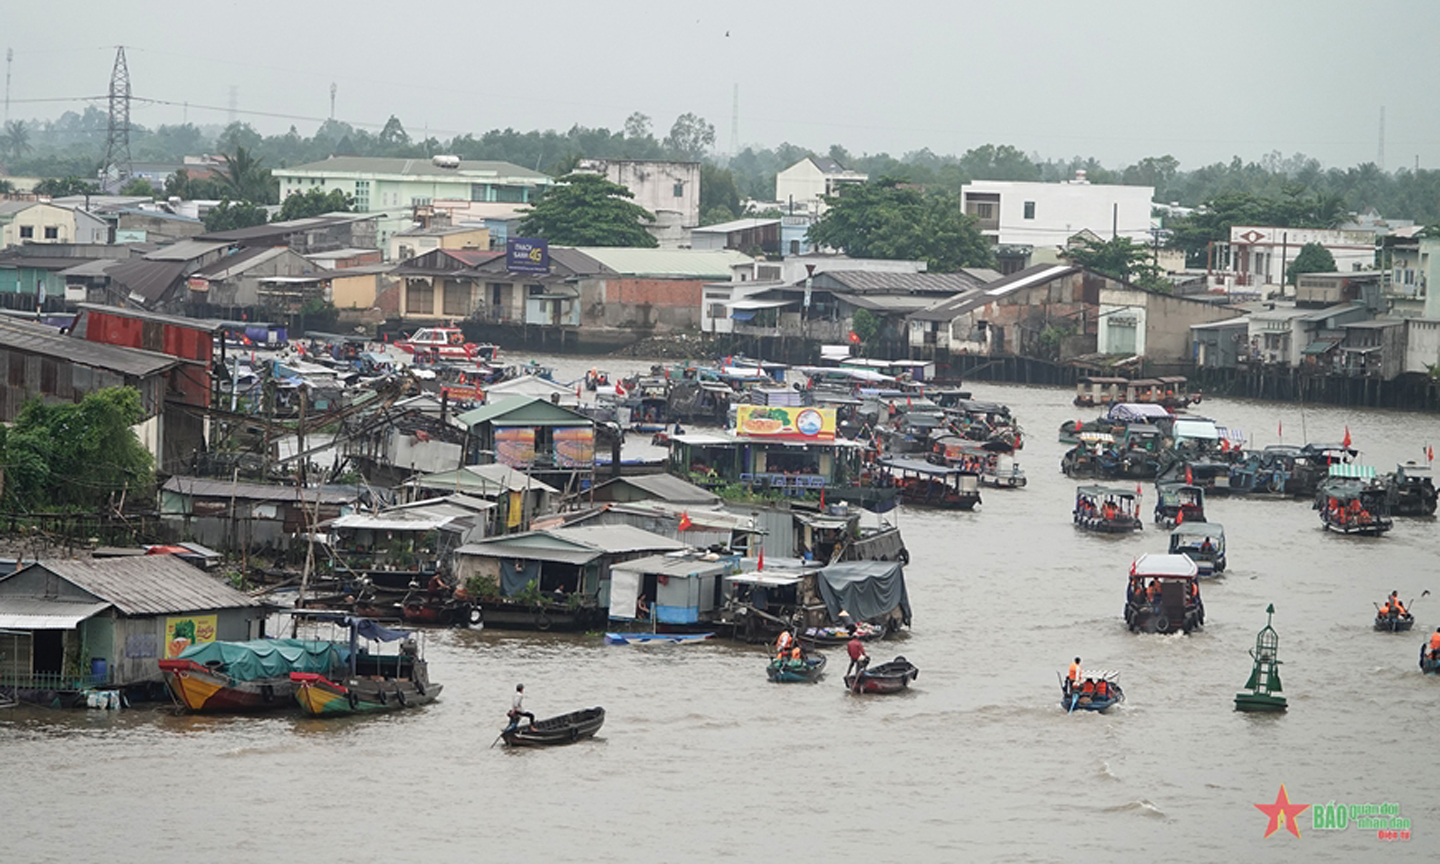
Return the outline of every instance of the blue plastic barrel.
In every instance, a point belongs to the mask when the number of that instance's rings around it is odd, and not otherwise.
[[[108,675],[107,662],[105,658],[92,658],[90,663],[92,681],[95,683],[106,683],[108,680]]]

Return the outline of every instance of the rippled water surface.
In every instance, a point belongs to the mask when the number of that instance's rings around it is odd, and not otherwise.
[[[611,647],[592,636],[450,631],[429,638],[432,676],[446,685],[442,700],[420,711],[363,720],[191,717],[146,708],[117,712],[0,711],[0,807],[6,860],[278,860],[286,857],[409,860],[657,861],[866,858],[921,861],[1256,860],[1434,860],[1440,852],[1440,763],[1431,744],[1440,705],[1440,678],[1421,675],[1415,662],[1422,633],[1440,625],[1439,537],[1434,520],[1399,519],[1388,537],[1367,540],[1326,534],[1307,501],[1213,498],[1207,510],[1228,529],[1230,570],[1204,586],[1208,626],[1191,636],[1131,635],[1121,618],[1126,572],[1135,554],[1164,550],[1163,530],[1118,539],[1077,533],[1068,520],[1074,485],[1058,472],[1057,426],[1080,413],[1063,390],[977,385],[976,396],[1010,403],[1029,433],[1020,458],[1031,484],[1021,492],[985,491],[982,509],[969,514],[906,510],[898,516],[914,561],[906,573],[915,616],[912,633],[871,649],[879,661],[901,652],[923,670],[910,692],[894,697],[851,697],[834,674],[814,686],[767,684],[759,649],[720,642],[697,646]],[[1282,421],[1287,441],[1340,439],[1347,423],[1363,460],[1386,471],[1440,437],[1433,417],[1213,400],[1202,411],[1271,444]],[[1273,801],[1282,781],[1296,803],[1397,803],[1414,827],[1409,843],[1380,843],[1371,830],[1315,831],[1304,813],[1299,840],[1284,832],[1262,839],[1267,818],[1252,806]],[[599,739],[572,747],[520,753],[491,747],[516,681],[526,682],[527,706],[541,716],[600,703],[609,713]],[[1280,717],[1237,714],[1231,700],[1250,672],[1248,651],[1273,601],[1290,712]],[[1078,653],[1089,666],[1120,669],[1128,701],[1105,715],[1067,716],[1059,707],[1055,673]],[[1395,636],[1371,631],[1372,604],[1394,589],[1416,599],[1417,632]],[[561,371],[576,374],[590,361],[571,361]]]

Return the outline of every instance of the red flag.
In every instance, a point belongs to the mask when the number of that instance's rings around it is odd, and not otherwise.
[[[1348,429],[1348,423],[1345,427],[1344,436],[1342,442],[1342,446],[1346,448],[1350,448],[1352,443],[1351,435]]]
[[[1193,475],[1191,467],[1187,464],[1185,474],[1185,481],[1187,485],[1193,485]]]
[[[581,385],[577,382],[575,389],[575,395],[578,401],[581,397]]]
[[[1427,461],[1434,462],[1434,454],[1433,447],[1427,445],[1426,450]]]
[[[690,529],[694,524],[688,515],[688,511],[682,512],[682,513],[679,522],[679,530],[683,531]]]
[[[1277,437],[1283,439],[1283,421],[1277,421]]]
[[[1136,492],[1136,497],[1139,498],[1143,496],[1143,490],[1141,484],[1137,483]]]
[[[1177,517],[1176,522],[1177,526],[1183,524],[1184,516],[1183,505],[1177,511]]]
[[[757,571],[763,571],[764,565],[764,555],[763,544],[759,551],[757,565]]]
[[[624,388],[622,383],[617,379],[614,388],[616,396],[623,396],[627,394]]]
[[[820,491],[820,507],[823,509],[825,506],[825,490],[823,486]]]

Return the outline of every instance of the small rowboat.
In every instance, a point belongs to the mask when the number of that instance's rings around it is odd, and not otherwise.
[[[784,659],[772,659],[766,669],[768,680],[778,683],[813,683],[821,677],[827,663],[826,656],[818,653],[809,653],[800,660]]]
[[[607,632],[604,637],[606,644],[619,645],[642,645],[654,643],[687,644],[693,644],[711,639],[715,634],[711,632],[701,633],[659,633],[637,632]]]
[[[890,694],[902,691],[908,687],[909,682],[918,678],[918,669],[903,656],[897,656],[894,660],[865,670],[861,673],[858,688],[855,674],[845,676],[846,689],[863,693]]]
[[[1105,682],[1107,693],[1106,697],[1099,697],[1093,693],[1088,694],[1081,691],[1066,694],[1062,678],[1062,695],[1059,705],[1068,712],[1075,710],[1083,710],[1103,712],[1124,700],[1124,693],[1118,683],[1118,673],[1110,671],[1098,671],[1084,670],[1084,677],[1098,683],[1101,679]]]
[[[1410,631],[1414,622],[1413,616],[1407,615],[1377,615],[1374,621],[1374,627],[1375,631],[1398,632]]]
[[[552,746],[569,744],[582,739],[593,737],[603,725],[606,713],[601,706],[537,721],[527,725],[504,729],[500,735],[508,746]]]
[[[1428,642],[1421,644],[1419,664],[1422,671],[1427,674],[1440,674],[1440,659],[1432,658],[1428,649]]]

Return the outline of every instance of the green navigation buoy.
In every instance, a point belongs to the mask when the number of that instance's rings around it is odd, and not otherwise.
[[[1284,695],[1279,695],[1282,690],[1278,667],[1282,663],[1277,659],[1278,637],[1270,622],[1275,610],[1272,603],[1267,608],[1267,624],[1257,635],[1255,647],[1250,652],[1254,662],[1251,675],[1245,686],[1250,691],[1236,694],[1235,700],[1235,710],[1249,712],[1282,712],[1288,708]]]

